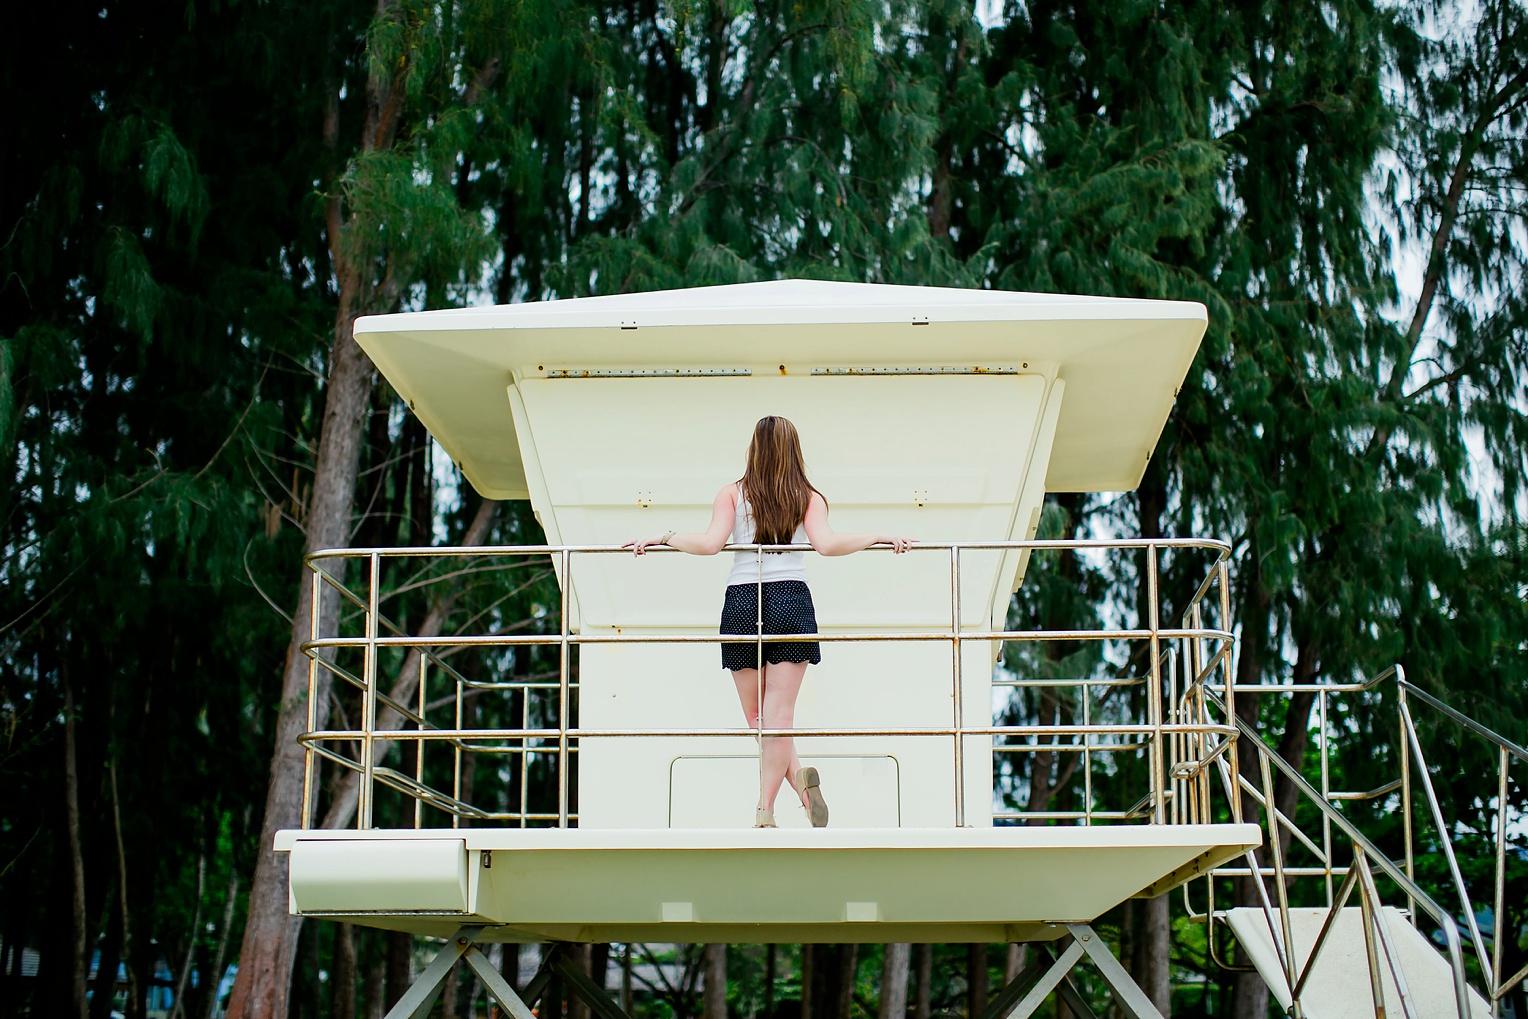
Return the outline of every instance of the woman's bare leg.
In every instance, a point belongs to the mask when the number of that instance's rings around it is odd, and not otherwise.
[[[758,714],[762,699],[762,691],[758,685],[758,670],[753,669],[735,670],[733,675],[748,728],[757,728]],[[791,761],[785,776],[785,780],[802,800],[804,807],[806,802],[795,785],[795,778],[801,767],[800,761],[793,751]]]
[[[752,728],[758,728],[759,708],[763,707],[764,729],[788,729],[794,725],[794,708],[807,663],[787,663],[766,664],[761,699],[758,669],[736,670],[733,675],[747,724]],[[762,761],[759,806],[772,810],[782,781],[789,781],[795,790],[794,777],[800,766],[792,737],[767,737],[761,752]]]

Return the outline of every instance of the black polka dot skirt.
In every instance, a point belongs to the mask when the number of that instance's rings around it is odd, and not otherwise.
[[[807,584],[798,580],[768,582],[763,584],[763,634],[814,634],[818,633],[813,602]],[[724,635],[756,635],[760,632],[757,602],[758,585],[751,583],[727,586],[719,632]],[[765,661],[772,664],[786,662],[820,663],[820,646],[818,642],[776,642],[763,643]],[[759,668],[757,643],[728,642],[721,645],[722,664],[724,669],[733,671]]]

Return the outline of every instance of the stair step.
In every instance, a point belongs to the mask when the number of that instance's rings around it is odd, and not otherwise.
[[[1358,907],[1343,908],[1300,997],[1306,1019],[1371,1019],[1375,1016],[1361,912]],[[1394,907],[1381,908],[1398,955],[1398,965],[1407,984],[1417,1016],[1421,1019],[1451,1019],[1456,1016],[1453,975],[1446,958]],[[1292,1003],[1265,915],[1259,907],[1228,910],[1226,922],[1284,1010]],[[1303,966],[1328,914],[1327,908],[1290,908],[1290,924],[1296,959]],[[1382,950],[1378,947],[1386,1017],[1403,1017],[1400,1000]],[[1490,1005],[1472,989],[1470,993],[1471,1019],[1491,1019]]]

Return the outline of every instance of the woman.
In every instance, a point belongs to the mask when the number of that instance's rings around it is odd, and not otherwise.
[[[828,525],[828,502],[807,480],[798,433],[788,419],[769,415],[756,424],[742,480],[724,486],[715,497],[710,525],[704,533],[674,533],[627,543],[638,556],[653,545],[666,545],[691,554],[715,555],[727,544],[810,544],[820,555],[846,555],[877,544],[889,544],[897,554],[908,550],[911,540],[888,534],[835,534]],[[815,612],[803,569],[804,552],[736,552],[723,606],[720,633],[731,635],[768,634],[816,634]],[[757,728],[761,711],[765,729],[782,730],[792,728],[794,708],[807,665],[821,661],[818,642],[765,642],[762,664],[757,643],[723,642],[721,648],[723,668],[731,671],[748,726]],[[828,812],[815,768],[801,766],[791,737],[769,737],[761,749],[761,786],[754,827],[776,827],[772,809],[782,781],[790,782],[815,828],[827,825]],[[758,611],[757,596],[762,577],[763,612]]]

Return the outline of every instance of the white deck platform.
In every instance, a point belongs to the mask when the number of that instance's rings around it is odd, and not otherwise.
[[[1134,825],[942,829],[702,830],[461,829],[280,831],[274,849],[291,854],[292,912],[425,935],[447,936],[463,923],[497,924],[482,939],[503,941],[830,942],[1020,942],[1060,938],[1063,922],[1089,922],[1129,897],[1161,893],[1262,843],[1258,825]]]

